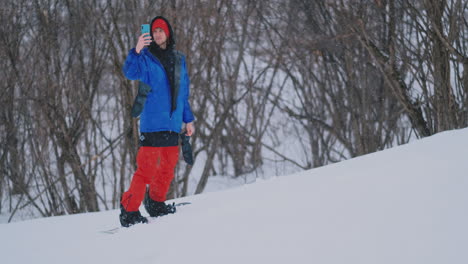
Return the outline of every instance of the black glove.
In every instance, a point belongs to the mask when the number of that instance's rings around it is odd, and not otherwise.
[[[191,136],[187,136],[185,131],[184,133],[180,133],[181,145],[184,161],[189,165],[193,165],[194,161],[193,160],[192,148],[190,142],[189,143],[190,137]]]

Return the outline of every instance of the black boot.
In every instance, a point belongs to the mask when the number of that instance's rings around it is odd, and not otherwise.
[[[140,211],[129,212],[125,210],[123,206],[121,204],[120,209],[121,209],[121,213],[119,216],[120,222],[123,227],[128,227],[138,223],[148,223],[148,220],[144,217],[141,215]]]
[[[166,204],[163,202],[159,202],[154,200],[149,197],[149,194],[147,190],[145,197],[144,202],[144,204],[145,208],[151,217],[156,217],[163,216],[169,214],[173,214],[176,212],[176,208],[174,203],[172,204]]]

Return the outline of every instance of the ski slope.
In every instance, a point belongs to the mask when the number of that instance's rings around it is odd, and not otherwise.
[[[189,201],[193,204],[178,208],[178,213],[161,218],[151,224],[135,226],[113,235],[103,234],[98,231],[118,226],[118,210],[42,219],[0,225],[0,262],[4,264],[103,263],[119,264],[190,263],[218,264],[223,263],[260,263],[375,264],[426,264],[437,263],[468,264],[468,129],[445,132],[405,145],[316,169],[263,181],[222,192],[210,193],[179,199],[175,202]]]

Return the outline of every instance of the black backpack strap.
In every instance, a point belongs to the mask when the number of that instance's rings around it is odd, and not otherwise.
[[[147,97],[151,90],[151,87],[147,84],[141,81],[139,81],[138,92],[137,96],[135,98],[132,108],[131,113],[132,117],[137,117],[142,113]]]

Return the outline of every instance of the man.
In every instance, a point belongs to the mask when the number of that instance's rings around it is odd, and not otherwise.
[[[122,196],[120,220],[122,226],[126,227],[139,223],[147,223],[146,218],[142,217],[139,208],[144,198],[144,205],[150,216],[159,216],[175,212],[175,208],[171,205],[165,205],[166,196],[171,182],[174,177],[174,170],[178,160],[179,151],[178,146],[180,132],[184,121],[187,135],[191,136],[195,130],[193,125],[194,117],[189,102],[189,79],[184,55],[175,49],[175,38],[170,24],[164,17],[156,16],[150,24],[151,34],[140,35],[136,48],[131,49],[124,64],[123,71],[127,79],[140,81],[139,93],[132,111],[132,115],[137,116],[141,113],[140,122],[140,146],[137,156],[137,170],[134,174],[130,187]],[[149,191],[145,199],[146,187],[149,183]]]

